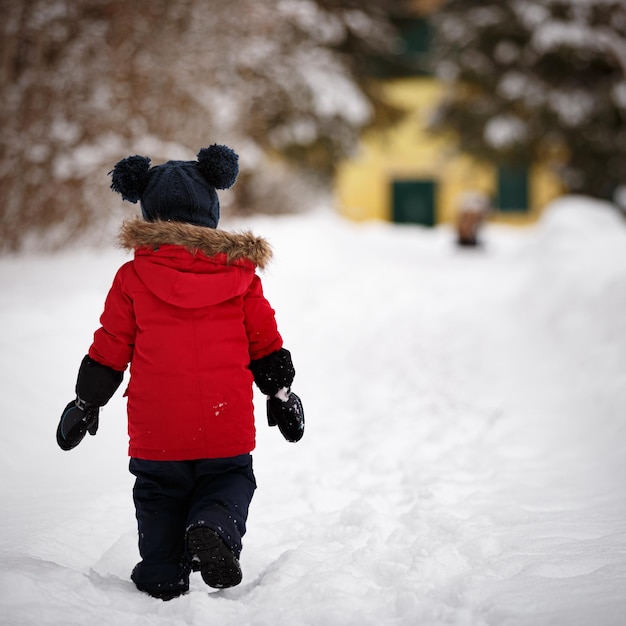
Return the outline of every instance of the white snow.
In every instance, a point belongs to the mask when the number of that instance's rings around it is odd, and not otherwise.
[[[484,139],[490,145],[496,148],[505,148],[523,140],[527,133],[527,127],[525,121],[514,115],[497,115],[487,121],[484,131]]]
[[[195,574],[190,594],[165,604],[136,591],[128,576],[138,558],[130,475],[127,471],[124,401],[119,393],[102,411],[100,431],[71,452],[61,452],[54,441],[61,408],[71,399],[78,365],[88,346],[116,268],[127,256],[119,250],[72,250],[52,255],[0,259],[0,356],[2,435],[0,439],[0,624],[12,625],[309,625],[618,626],[626,614],[626,314],[626,225],[611,206],[572,196],[555,203],[538,226],[523,230],[487,225],[482,250],[458,249],[450,228],[427,229],[380,224],[354,225],[330,213],[225,223],[224,227],[248,227],[270,239],[277,256],[263,280],[298,372],[293,389],[303,400],[308,424],[303,441],[291,445],[265,423],[263,397],[257,397],[258,447],[254,456],[259,487],[252,505],[242,559],[245,579],[238,588],[210,591]]]

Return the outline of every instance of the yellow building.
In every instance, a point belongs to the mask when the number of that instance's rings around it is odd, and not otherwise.
[[[407,78],[385,80],[382,85],[385,97],[408,113],[403,121],[389,130],[364,133],[357,155],[339,165],[335,183],[335,193],[339,211],[344,215],[355,220],[375,219],[427,225],[454,221],[462,199],[469,191],[486,195],[491,206],[490,220],[516,224],[527,224],[536,220],[547,203],[562,193],[562,187],[546,166],[536,163],[524,168],[505,167],[477,161],[468,156],[459,155],[452,138],[435,137],[426,130],[427,120],[442,92],[442,85],[433,76],[415,76]]]

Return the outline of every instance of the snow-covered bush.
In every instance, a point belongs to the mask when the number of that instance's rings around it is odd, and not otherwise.
[[[436,16],[438,74],[449,85],[436,116],[436,128],[455,131],[462,149],[482,158],[497,161],[527,162],[534,159],[558,156],[560,174],[568,190],[609,199],[616,187],[626,181],[626,3],[617,0],[448,0]]]
[[[377,122],[374,89],[361,70],[365,57],[388,49],[392,29],[388,14],[406,0],[292,0],[208,2],[201,0],[182,0],[175,2],[95,0],[22,0],[1,3],[3,17],[0,23],[0,88],[2,95],[0,147],[0,249],[18,249],[28,231],[38,234],[57,229],[57,242],[96,223],[119,203],[108,190],[107,172],[117,160],[131,154],[146,154],[156,163],[171,159],[193,159],[199,148],[216,142],[234,146],[240,155],[241,179],[230,194],[233,205],[245,210],[298,210],[306,201],[313,173],[327,178],[338,158],[353,148],[361,127]],[[295,186],[302,190],[288,207],[281,190]]]

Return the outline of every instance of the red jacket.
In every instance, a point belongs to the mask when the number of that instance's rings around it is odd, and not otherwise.
[[[250,452],[255,447],[252,378],[248,363],[282,348],[282,340],[277,328],[273,310],[265,298],[255,268],[264,266],[272,254],[266,241],[248,233],[238,234],[175,222],[148,222],[133,220],[123,224],[120,240],[124,247],[136,249],[134,258],[119,269],[109,292],[89,356],[100,363],[122,372],[130,362],[130,380],[126,393],[128,401],[129,456],[154,460],[182,460],[229,457]]]

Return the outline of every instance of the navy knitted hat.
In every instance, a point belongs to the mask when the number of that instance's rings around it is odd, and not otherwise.
[[[235,183],[239,171],[237,154],[226,146],[215,144],[198,152],[197,161],[169,161],[158,166],[150,167],[151,160],[147,157],[135,155],[120,160],[109,173],[112,177],[111,189],[121,194],[123,199],[135,203],[139,200],[143,216],[146,221],[164,220],[188,223],[212,228],[216,228],[220,217],[220,207],[216,189],[228,189]]]

